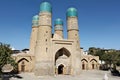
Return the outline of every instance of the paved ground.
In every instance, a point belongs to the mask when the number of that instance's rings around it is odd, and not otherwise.
[[[106,72],[109,78],[109,80],[120,80],[120,77],[114,76],[111,75],[109,71],[105,71],[93,70],[87,70],[89,71],[84,71],[80,74],[82,75],[77,76],[63,75],[49,76],[37,76],[39,77],[33,75],[35,74],[32,73],[23,73],[18,75],[22,77],[22,79],[16,78],[12,78],[9,80],[103,80],[103,78]]]

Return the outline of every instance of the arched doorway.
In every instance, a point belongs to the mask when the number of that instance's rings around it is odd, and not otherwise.
[[[25,58],[21,58],[18,62],[18,72],[24,72],[29,71],[27,69],[27,65],[29,61]]]
[[[24,60],[21,64],[21,72],[25,72],[25,67]]]
[[[87,70],[88,68],[88,61],[85,59],[83,59],[81,60],[82,64],[82,70]]]
[[[63,66],[62,64],[58,66],[58,74],[63,74],[64,64]]]
[[[95,69],[95,66],[93,62],[92,65],[92,69]]]
[[[69,51],[65,48],[62,48],[58,50],[55,55],[55,74],[70,74],[71,69],[70,65],[71,61],[69,60],[71,60],[70,55],[71,55]],[[63,66],[63,64],[64,64],[64,65]]]
[[[91,69],[97,69],[97,62],[98,64],[97,60],[93,59],[89,62],[91,63]]]
[[[82,70],[85,70],[85,65],[83,61],[82,66]]]

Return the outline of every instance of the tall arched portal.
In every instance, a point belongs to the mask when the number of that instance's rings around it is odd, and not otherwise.
[[[70,69],[71,65],[70,66],[71,60],[70,62],[71,58],[71,55],[69,51],[65,48],[62,48],[58,50],[55,55],[55,69],[56,67],[55,72],[57,74],[70,74],[71,70],[71,67]]]

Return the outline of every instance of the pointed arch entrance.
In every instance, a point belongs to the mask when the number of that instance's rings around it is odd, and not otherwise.
[[[62,64],[58,66],[58,74],[63,74],[63,71],[64,65]]]
[[[18,64],[18,71],[21,72],[26,72],[26,66],[29,62],[26,58],[22,58],[17,62]]]
[[[83,59],[81,60],[82,64],[82,70],[87,70],[88,68],[88,61],[85,59]]]
[[[90,62],[91,64],[91,69],[97,69],[98,67],[98,66],[97,62],[98,64],[97,60],[93,59],[92,58]]]
[[[55,66],[56,70],[55,68],[55,74],[70,74],[70,70],[72,70],[70,68],[70,64],[71,60],[70,62],[71,58],[71,55],[69,51],[65,48],[62,48],[58,50],[55,55]]]
[[[21,72],[25,72],[25,67],[24,60],[21,64]]]

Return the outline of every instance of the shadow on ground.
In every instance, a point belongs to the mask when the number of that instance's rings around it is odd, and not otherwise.
[[[17,74],[1,74],[0,76],[0,80],[11,80],[9,79],[13,77],[16,78],[20,79],[24,78]]]

